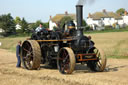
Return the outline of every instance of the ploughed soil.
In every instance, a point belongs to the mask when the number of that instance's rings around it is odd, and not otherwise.
[[[15,53],[10,52],[6,50],[0,49],[0,85],[128,85],[128,59],[109,59],[107,60],[107,64],[106,68],[104,72],[93,72],[85,65],[77,64],[75,70],[72,74],[68,75],[64,75],[60,73],[59,73],[58,69],[53,69],[47,66],[41,66],[41,69],[39,70],[27,70],[22,67],[20,68],[16,68],[16,64],[17,60],[15,54]]]

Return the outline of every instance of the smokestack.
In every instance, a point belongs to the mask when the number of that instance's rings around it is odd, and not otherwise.
[[[78,29],[82,26],[83,16],[83,5],[76,5],[76,11],[77,21],[77,25]]]
[[[83,29],[82,28],[83,24],[82,26],[83,16],[83,5],[76,5],[76,13],[77,25],[77,30],[78,28],[77,32],[77,36],[82,36],[83,34]]]
[[[79,36],[77,37],[82,36],[83,36],[83,26],[82,28],[83,24],[82,26],[83,16],[83,7],[86,2],[92,3],[96,0],[79,0],[76,6],[76,13],[77,25],[77,29],[76,36]]]

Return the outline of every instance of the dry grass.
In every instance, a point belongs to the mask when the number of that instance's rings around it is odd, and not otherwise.
[[[16,57],[15,53],[9,52],[6,50],[0,49],[0,85],[128,85],[128,73],[127,75],[128,69],[128,60],[126,59],[108,59],[106,68],[104,72],[94,72],[89,69],[86,65],[77,64],[75,68],[75,71],[70,75],[63,75],[59,73],[58,69],[52,69],[48,67],[42,67],[43,66],[42,64],[40,69],[41,70],[26,70],[22,68],[16,68]]]
[[[22,41],[26,39],[28,37],[19,37],[11,38],[7,37],[9,38],[0,38],[0,42],[3,44],[0,46],[0,48],[9,50],[15,52],[17,43],[20,39]]]
[[[104,33],[90,34],[92,37],[92,39],[95,43],[97,48],[100,48],[104,50],[106,56],[108,57],[112,57],[121,58],[121,57],[126,58],[127,57],[128,59],[128,32],[114,32],[110,33]]]
[[[22,68],[16,68],[16,58],[15,53],[9,52],[6,50],[0,49],[0,85],[127,85],[128,83],[128,73],[127,75],[128,69],[128,60],[126,59],[108,59],[107,66],[104,72],[94,72],[89,69],[86,65],[76,64],[76,65],[75,69],[73,73],[69,75],[63,75],[57,70],[59,69],[52,69],[47,66],[43,67],[42,67],[43,65],[42,64],[40,70],[26,70]]]

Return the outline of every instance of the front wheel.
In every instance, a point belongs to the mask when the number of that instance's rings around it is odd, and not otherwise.
[[[104,53],[103,50],[95,48],[93,51],[96,55],[95,57],[99,60],[95,61],[89,61],[88,60],[87,65],[92,71],[96,71],[100,72],[104,71],[104,70],[106,66],[107,59],[105,55],[104,57]]]
[[[73,50],[67,47],[65,47],[63,48],[59,51],[57,62],[57,64],[59,71],[63,74],[71,74],[74,70],[76,61],[75,63],[75,56],[73,51],[71,51]]]

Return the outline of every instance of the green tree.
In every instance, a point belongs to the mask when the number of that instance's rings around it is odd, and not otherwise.
[[[86,26],[87,24],[85,20],[82,21],[83,26]]]
[[[37,27],[41,24],[42,24],[44,28],[48,28],[49,27],[49,23],[48,22],[44,23],[40,20],[37,20],[35,24],[35,29]]]
[[[116,13],[120,15],[123,15],[125,11],[125,9],[123,8],[121,8],[117,10]]]
[[[65,24],[70,21],[73,20],[70,16],[66,16],[62,18],[59,23],[60,28],[62,29],[64,25]]]
[[[30,31],[31,30],[34,30],[36,27],[35,23],[29,23],[28,27]]]
[[[43,24],[41,20],[37,20],[35,24],[35,27],[38,27],[41,23],[43,26]]]
[[[90,30],[90,28],[87,24],[85,20],[84,19],[82,23],[84,28],[83,30],[86,31]]]
[[[0,16],[0,29],[1,27],[4,31],[4,34],[8,36],[9,35],[16,32],[14,20],[10,13],[9,14],[5,14]]]
[[[28,25],[27,21],[23,18],[22,17],[21,23],[21,27],[22,33],[27,33],[29,29],[28,30]]]
[[[47,23],[43,23],[43,27],[45,28],[49,28],[49,22],[45,22]]]
[[[20,17],[17,16],[15,19],[15,23],[17,24],[21,24],[21,21]]]
[[[41,24],[42,24],[44,28],[48,28],[49,26],[49,22],[44,23],[40,20],[38,20],[34,23],[30,23],[28,27],[29,27],[30,30],[34,30],[35,29]]]
[[[29,25],[29,29],[34,30],[41,24],[43,25],[42,21],[40,20],[38,20],[34,23],[30,23]]]

